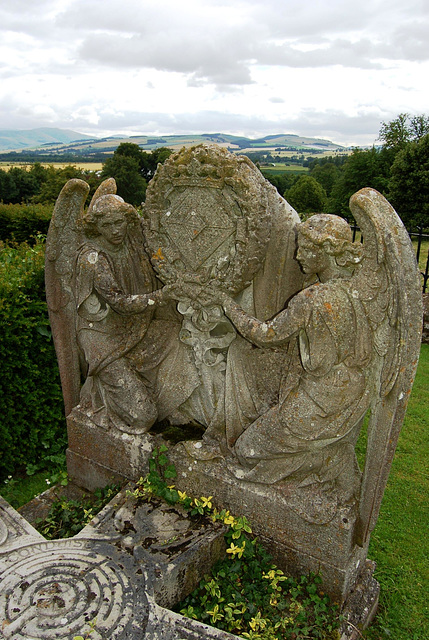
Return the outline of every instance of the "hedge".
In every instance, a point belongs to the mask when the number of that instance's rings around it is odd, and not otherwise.
[[[12,204],[6,204],[0,203],[0,241],[14,241],[18,243],[27,242],[31,244],[35,244],[37,236],[41,234],[46,235],[48,230],[50,220],[52,216],[53,205],[34,204],[30,205]]]
[[[58,462],[63,457],[66,445],[66,431],[60,382],[53,343],[50,331],[44,291],[44,244],[39,238],[33,247],[26,243],[16,246],[0,243],[0,359],[1,365],[0,388],[0,480],[24,467],[30,470],[36,466],[43,468],[50,463]]]

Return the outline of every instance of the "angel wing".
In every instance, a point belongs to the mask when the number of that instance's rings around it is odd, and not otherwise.
[[[66,416],[78,404],[81,384],[81,371],[80,354],[76,338],[76,305],[73,289],[74,266],[78,249],[83,241],[83,234],[78,223],[83,213],[84,204],[90,188],[86,182],[78,179],[71,179],[64,186],[58,197],[49,228],[46,242],[45,277],[46,295],[50,322],[59,366]],[[93,197],[90,207],[101,194],[116,193],[116,183],[112,178],[101,183]]]
[[[364,256],[361,269],[353,279],[353,285],[358,292],[372,330],[373,338],[373,356],[369,384],[372,401],[368,432],[368,440],[355,535],[356,544],[363,545],[367,540],[376,522],[416,370],[421,344],[422,314],[422,302],[420,278],[412,245],[404,225],[392,207],[382,195],[373,189],[365,188],[353,195],[350,201],[350,208],[362,232],[364,241]]]

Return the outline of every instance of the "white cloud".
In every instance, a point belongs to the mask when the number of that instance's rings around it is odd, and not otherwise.
[[[200,0],[160,0],[156,3],[142,0],[39,0],[17,0],[0,5],[0,115],[2,127],[27,128],[43,125],[71,127],[100,135],[122,131],[156,133],[225,131],[259,135],[284,131],[317,136],[330,136],[335,142],[371,143],[376,139],[380,123],[402,112],[427,113],[429,91],[425,80],[429,71],[429,6],[426,0],[362,0],[358,5],[350,0]]]

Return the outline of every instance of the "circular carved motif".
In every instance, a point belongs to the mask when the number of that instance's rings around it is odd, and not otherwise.
[[[2,574],[0,582],[0,630],[5,638],[16,640],[37,639],[44,640],[71,639],[76,635],[85,635],[91,621],[95,620],[95,627],[90,636],[92,640],[143,638],[146,625],[148,608],[145,592],[144,577],[131,558],[121,556],[112,545],[77,539],[39,543],[18,549],[9,555],[7,568]]]
[[[147,190],[144,212],[146,223],[145,235],[148,250],[153,265],[161,280],[166,284],[186,279],[203,283],[213,279],[231,293],[237,293],[248,285],[261,266],[269,239],[270,229],[266,181],[256,167],[245,157],[238,157],[222,148],[205,145],[199,145],[172,155],[157,171]]]

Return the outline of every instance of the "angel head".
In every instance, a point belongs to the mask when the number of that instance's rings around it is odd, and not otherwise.
[[[122,198],[113,194],[103,195],[96,199],[93,205],[89,207],[82,220],[85,233],[88,237],[96,237],[101,236],[111,245],[121,245],[126,235],[128,224],[138,222],[138,215],[134,207],[124,202]]]
[[[337,277],[347,277],[351,275],[357,265],[362,261],[363,249],[361,242],[352,242],[352,234],[349,224],[343,219],[335,215],[323,214],[315,214],[304,222],[298,225],[298,247],[297,258],[304,272],[309,275],[317,274],[322,282]]]

